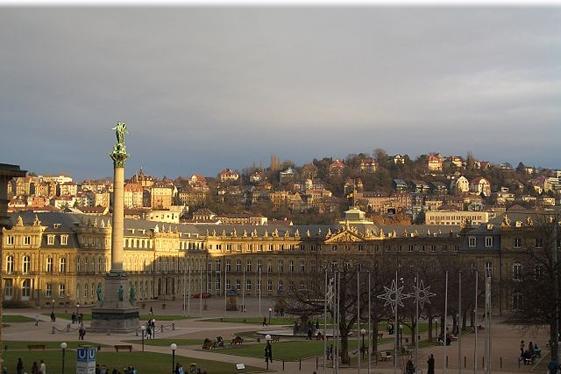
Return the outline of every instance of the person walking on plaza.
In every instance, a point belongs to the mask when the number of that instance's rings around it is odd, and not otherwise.
[[[31,372],[31,374],[39,374],[39,369],[38,365],[36,361],[34,361],[32,365]]]
[[[266,364],[268,362],[272,363],[272,346],[269,340],[267,343],[265,347],[265,360]]]
[[[39,370],[39,374],[47,374],[47,370],[45,362],[42,359],[40,365]]]
[[[24,369],[24,365],[22,359],[20,358],[18,358],[16,369],[16,374],[23,374]]]
[[[435,372],[435,362],[433,354],[430,354],[430,355],[427,361],[428,366],[427,373],[428,374],[434,374]]]

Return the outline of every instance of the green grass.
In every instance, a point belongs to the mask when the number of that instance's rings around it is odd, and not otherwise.
[[[306,340],[304,341],[295,341],[277,342],[273,343],[273,359],[276,360],[294,361],[311,357],[320,356],[324,355],[324,342],[315,340],[311,341]],[[260,358],[264,358],[264,353],[265,343],[259,343],[257,344],[250,344],[233,347],[229,347],[215,350],[215,352],[239,356]],[[358,347],[357,340],[349,340],[349,345],[350,349],[357,349]]]
[[[3,341],[2,343],[5,348],[6,346],[8,351],[27,350],[28,345],[45,345],[47,349],[60,349],[60,343],[63,341],[36,341],[32,342],[24,341]],[[102,344],[93,343],[85,341],[66,341],[69,349],[74,349],[80,345],[86,345],[99,346],[97,345],[106,346]]]
[[[156,346],[170,346],[173,342],[179,346],[186,346],[193,345],[202,346],[203,340],[205,339],[145,339],[144,342],[145,345]],[[142,343],[142,340],[126,340],[127,343],[140,344]]]
[[[97,356],[97,362],[101,365],[106,365],[109,369],[117,368],[123,372],[123,368],[129,365],[134,365],[140,373],[165,373],[171,371],[171,355],[149,352],[108,352],[100,351]],[[39,362],[42,358],[45,362],[50,373],[61,373],[61,351],[30,352],[24,351],[9,351],[4,354],[5,364],[7,365],[9,373],[15,373],[17,359],[21,357],[24,363],[25,371],[30,372],[33,361]],[[197,363],[199,367],[206,369],[207,373],[218,374],[230,374],[234,372],[234,365],[232,364],[215,361],[201,360],[181,356],[177,356],[175,361],[180,363],[187,369],[192,362]],[[73,351],[67,351],[65,363],[65,373],[71,373],[75,372],[75,357],[76,353]],[[247,367],[246,373],[253,373],[260,372],[260,369],[253,367]]]
[[[263,321],[263,317],[222,317],[224,318],[219,318],[205,319],[200,321],[209,322],[218,322],[239,323],[257,324],[261,325]],[[270,325],[292,325],[296,319],[292,317],[272,317]]]
[[[171,321],[187,319],[189,318],[182,315],[154,315],[144,314],[139,316],[141,321],[146,321],[152,318],[156,319],[156,322],[163,321]],[[72,313],[55,313],[56,318],[66,319],[71,321]],[[83,321],[91,321],[91,315],[91,313],[83,314]],[[50,313],[44,313],[44,315],[50,316]],[[3,321],[6,322],[12,322],[10,321]]]
[[[30,322],[34,321],[34,319],[29,317],[17,315],[3,315],[2,318],[2,322],[5,323],[13,323]]]

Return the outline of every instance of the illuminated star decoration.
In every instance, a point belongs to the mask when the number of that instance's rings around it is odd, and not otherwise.
[[[413,288],[414,290],[414,293],[410,295],[415,298],[416,302],[418,302],[421,310],[422,309],[423,309],[425,303],[431,304],[430,303],[430,298],[436,296],[436,294],[430,291],[430,286],[424,286],[424,281],[420,279],[419,286],[415,285]]]
[[[392,280],[391,287],[389,288],[384,285],[385,292],[377,297],[385,301],[384,307],[391,305],[392,311],[395,312],[397,306],[404,307],[403,301],[411,296],[411,295],[403,292],[404,286],[398,287],[395,280]]]

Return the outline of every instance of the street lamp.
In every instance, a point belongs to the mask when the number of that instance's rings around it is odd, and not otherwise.
[[[79,310],[80,304],[78,304],[80,303],[76,304],[76,314],[79,315]]]
[[[65,351],[67,347],[67,343],[66,342],[62,342],[60,345],[60,347],[62,351],[62,368],[61,373],[64,374],[65,370]]]
[[[266,369],[267,371],[269,368],[269,360],[272,355],[270,357],[268,349],[269,347],[266,348],[265,351]],[[269,346],[272,339],[271,335],[267,334],[265,337],[266,343],[267,346]],[[270,307],[269,310],[271,309]]]
[[[152,338],[153,339],[157,338],[156,337],[156,321],[155,319],[151,320],[153,321]]]
[[[272,309],[270,306],[268,309],[269,315],[269,319],[268,324],[270,325],[271,323],[271,319]]]
[[[142,350],[144,353],[144,344],[145,334],[146,326],[144,325],[141,326],[142,343]]]
[[[172,373],[176,372],[175,371],[175,354],[177,347],[178,346],[174,343],[173,342],[170,346],[170,348],[172,351]]]
[[[52,311],[54,314],[55,303],[55,299],[52,299],[51,302],[52,307]]]
[[[361,347],[362,359],[364,359],[365,347],[365,336],[367,332],[364,328],[360,330],[360,333],[362,337],[362,345]]]

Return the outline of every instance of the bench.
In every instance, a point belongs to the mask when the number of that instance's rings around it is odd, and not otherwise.
[[[118,352],[121,350],[129,350],[127,351],[132,352],[132,345],[114,345],[115,351]]]
[[[43,350],[43,352],[46,348],[46,345],[44,344],[32,344],[34,345],[29,345],[27,346],[29,351],[36,350]]]
[[[388,351],[384,351],[379,353],[381,362],[382,361],[389,361],[393,359],[393,355],[389,352]]]

